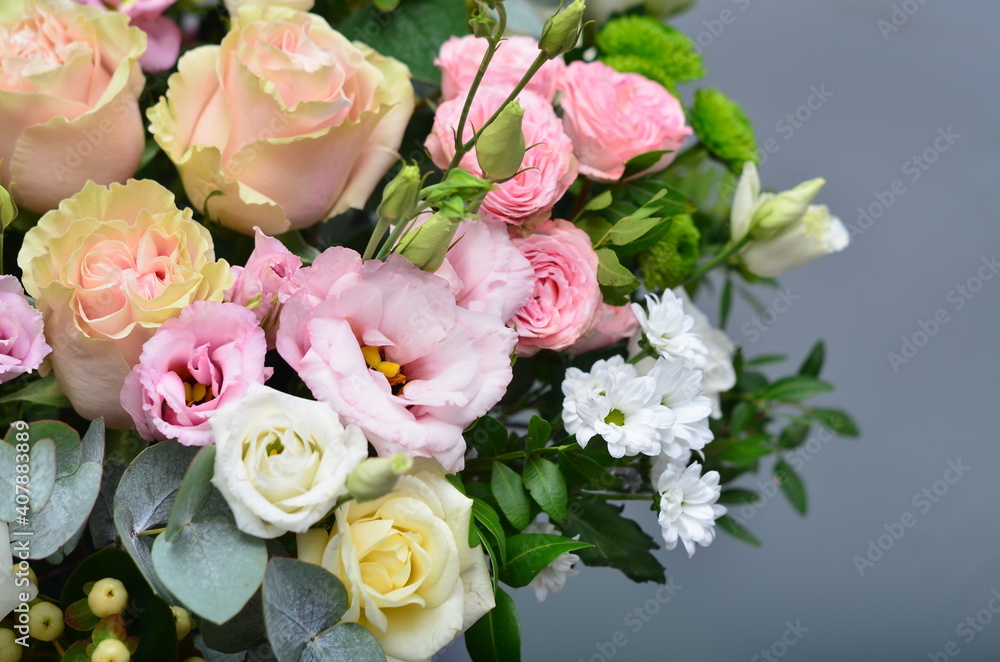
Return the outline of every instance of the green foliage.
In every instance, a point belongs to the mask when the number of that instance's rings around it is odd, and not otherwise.
[[[759,159],[755,137],[751,123],[739,105],[714,88],[700,90],[696,93],[694,104],[689,114],[689,120],[699,139],[710,151],[716,157],[726,164],[735,172],[741,172],[744,164],[749,161],[757,163]]]
[[[683,283],[694,270],[700,257],[700,234],[690,215],[679,215],[674,217],[664,237],[648,251],[641,254],[639,260],[646,286],[652,290],[671,289]]]
[[[702,78],[706,74],[701,57],[691,39],[681,32],[652,17],[639,15],[627,15],[609,21],[598,34],[596,42],[602,54],[602,60],[619,71],[629,71],[641,74],[671,89],[675,84],[688,82]]]
[[[566,482],[557,465],[550,461],[543,458],[530,458],[525,465],[524,474],[524,483],[535,502],[556,522],[562,522],[566,517],[568,496]]]
[[[492,492],[508,521],[519,531],[527,527],[531,520],[531,509],[529,499],[521,476],[502,462],[497,462],[492,465],[491,484]]]
[[[495,607],[469,628],[465,635],[466,647],[473,662],[521,662],[521,639],[519,621],[514,600],[504,590],[497,590]]]
[[[518,534],[507,539],[508,560],[500,570],[500,577],[507,585],[517,588],[527,586],[537,575],[562,554],[579,550],[591,546],[587,543],[575,541],[561,536],[545,534]]]
[[[577,552],[583,562],[590,566],[602,566],[616,568],[634,581],[666,583],[665,569],[649,551],[661,547],[633,521],[622,516],[622,508],[594,498],[580,497],[575,501],[567,516],[565,524],[561,528],[566,536],[580,536],[580,540],[592,544],[593,547],[581,549]]]

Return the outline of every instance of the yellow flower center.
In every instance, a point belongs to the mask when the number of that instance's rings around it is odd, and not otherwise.
[[[188,381],[184,381],[185,400],[188,407],[190,407],[208,402],[214,399],[215,395],[207,385],[198,382]]]
[[[384,360],[381,350],[377,347],[371,346],[362,346],[361,350],[366,362],[370,368],[379,372],[385,376],[392,389],[393,395],[399,395],[407,381],[406,375],[402,373],[402,369],[400,365],[396,363]]]

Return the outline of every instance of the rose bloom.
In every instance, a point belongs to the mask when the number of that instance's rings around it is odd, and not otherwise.
[[[0,276],[0,385],[21,375],[38,369],[44,359],[51,351],[44,338],[42,316],[25,298],[23,289],[15,276]]]
[[[674,160],[686,137],[694,132],[686,125],[682,104],[661,85],[638,74],[619,72],[600,62],[574,62],[564,70],[560,88],[564,95],[561,101],[566,132],[572,138],[581,173],[596,181],[616,181],[623,175],[626,163],[634,157],[653,151],[670,150],[647,173],[662,170]]]
[[[0,17],[13,15],[13,20],[0,20],[0,136],[0,180],[13,183],[12,191],[16,204],[39,214],[55,208],[60,201],[80,191],[89,179],[99,184],[123,182],[137,170],[144,146],[145,135],[137,101],[146,83],[137,61],[147,46],[143,31],[129,27],[128,17],[64,0],[27,0],[22,10],[0,10]]]
[[[548,218],[549,212],[577,178],[578,168],[571,141],[564,131],[562,123],[547,100],[530,92],[522,92],[518,98],[524,110],[522,126],[526,145],[534,146],[526,152],[521,167],[522,171],[487,195],[481,209],[486,214],[511,224],[532,226]],[[446,168],[455,154],[454,136],[465,101],[463,95],[441,104],[436,112],[433,129],[425,144],[436,166]],[[464,140],[470,140],[473,135],[473,127],[482,127],[506,98],[510,91],[499,87],[483,87],[475,96],[464,131]],[[474,148],[460,162],[462,169],[482,177]]]
[[[316,0],[225,0],[224,3],[228,12],[235,16],[241,6],[249,5],[270,6],[280,6],[302,11],[310,11],[314,6]]]
[[[639,323],[630,305],[618,306],[613,306],[602,302],[599,307],[597,314],[597,322],[594,328],[576,343],[568,348],[567,352],[572,355],[581,354],[585,352],[604,348],[632,337],[638,329]]]
[[[46,340],[52,348],[51,362],[61,388],[81,416],[90,419],[104,416],[110,428],[131,428],[132,420],[118,399],[126,376],[139,359],[143,344],[167,320],[177,316],[186,306],[197,301],[220,301],[231,282],[226,261],[216,261],[211,235],[205,227],[193,220],[191,210],[178,211],[172,194],[156,182],[131,180],[125,185],[113,184],[108,188],[91,183],[45,216],[26,234],[18,258],[26,291],[37,300],[45,322]]]
[[[278,317],[281,307],[296,290],[297,286],[292,278],[302,265],[301,259],[294,255],[277,239],[264,235],[259,228],[255,228],[255,248],[244,267],[233,266],[230,270],[235,279],[233,286],[225,293],[226,301],[253,308],[253,313],[267,334],[269,348],[273,350]]]
[[[214,440],[208,423],[216,410],[228,403],[240,400],[251,383],[263,383],[272,373],[264,365],[267,348],[265,336],[252,312],[235,304],[212,302],[196,302],[183,309],[179,317],[166,321],[144,345],[139,362],[128,375],[121,390],[121,403],[131,416],[140,435],[148,441],[176,440],[185,445],[206,445]]]
[[[170,78],[167,94],[149,113],[153,136],[178,168],[191,204],[236,231],[251,235],[255,225],[270,235],[306,227],[352,208],[362,208],[383,175],[398,157],[397,151],[415,103],[407,68],[395,60],[381,56],[363,44],[353,44],[318,16],[284,7],[242,6],[221,46],[208,45],[190,51],[181,58],[178,73]]]
[[[442,71],[442,98],[447,101],[468,92],[488,47],[488,39],[467,35],[462,37],[452,37],[442,45],[435,65]],[[539,54],[538,40],[525,36],[513,36],[504,40],[495,54],[482,81],[482,86],[497,86],[509,94],[516,86]],[[551,102],[556,95],[558,79],[565,65],[563,58],[559,57],[545,63],[529,82],[525,89],[538,95]]]
[[[180,51],[182,36],[181,31],[177,24],[161,14],[178,0],[75,0],[78,2],[103,8],[116,9],[130,18],[131,25],[140,29],[147,35],[148,47],[140,59],[141,68],[147,72],[161,72],[172,68],[176,62]]]
[[[289,395],[256,383],[250,384],[243,398],[233,400],[218,409],[210,420],[216,451],[213,482],[230,506],[239,529],[256,537],[273,538],[289,531],[301,533],[324,518],[347,491],[345,485],[348,475],[369,455],[367,442],[359,427],[352,425],[344,426],[337,415],[325,404]]]
[[[347,421],[358,424],[383,458],[399,451],[415,457],[433,457],[451,472],[464,467],[465,442],[461,432],[500,400],[512,377],[510,358],[517,336],[497,317],[460,308],[446,279],[422,271],[402,256],[392,255],[384,262],[370,260],[363,263],[356,252],[343,248],[330,248],[296,276],[303,286],[285,305],[281,315],[277,339],[277,351],[296,370],[316,398],[327,403]]]
[[[359,623],[370,630],[384,650],[388,661],[425,662],[494,607],[495,600],[483,548],[470,548],[468,540],[472,502],[441,476],[425,472],[402,477],[393,491],[380,499],[362,503],[351,501],[337,509],[333,531],[312,530],[298,537],[299,559],[321,565],[342,581],[348,593],[349,607],[342,620]]]
[[[561,350],[572,346],[591,331],[599,320],[600,307],[603,300],[597,279],[598,258],[586,233],[565,220],[550,220],[525,237],[515,238],[514,244],[532,265],[535,273],[535,284],[533,294],[517,312],[511,321],[519,335],[517,350],[520,355],[529,357],[541,349]]]

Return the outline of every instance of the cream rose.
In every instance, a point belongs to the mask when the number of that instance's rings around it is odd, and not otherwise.
[[[484,551],[468,546],[468,531],[472,502],[440,475],[426,472],[402,477],[390,495],[366,503],[348,502],[336,510],[336,523],[330,535],[322,530],[312,530],[299,536],[299,558],[323,566],[345,583],[350,603],[343,621],[360,623],[369,629],[380,643],[389,661],[400,660],[408,662],[426,661],[491,609],[495,603]]]
[[[205,46],[188,52],[179,62],[179,72],[170,78],[167,96],[149,111],[152,134],[178,168],[186,191],[194,206],[233,229],[251,235],[255,225],[270,236],[305,227],[352,208],[362,208],[386,170],[398,159],[397,151],[415,103],[407,68],[394,59],[383,57],[361,43],[353,44],[319,16],[282,7],[241,6],[231,30],[219,46]]]
[[[303,11],[310,11],[314,6],[316,0],[223,0],[227,10],[232,15],[236,15],[240,7],[248,5],[273,6],[281,6]]]
[[[221,407],[210,420],[216,446],[213,482],[230,505],[238,527],[247,534],[263,538],[274,538],[288,531],[301,533],[325,517],[347,491],[345,484],[348,476],[368,455],[367,439],[356,425],[342,425],[338,415],[324,404],[292,396],[253,382],[243,398]]]
[[[133,420],[120,404],[119,395],[126,376],[138,361],[143,345],[163,322],[179,315],[182,309],[194,301],[220,301],[232,281],[226,261],[216,261],[212,239],[207,229],[192,219],[192,210],[178,210],[172,194],[157,182],[130,180],[126,185],[114,184],[107,188],[92,183],[40,219],[37,225],[26,233],[18,258],[26,291],[36,299],[43,316],[46,340],[52,349],[51,362],[59,384],[79,414],[90,420],[104,415],[110,427],[131,428]]]
[[[146,34],[130,25],[128,16],[64,0],[4,0],[0,18],[0,133],[0,180],[13,183],[12,191],[17,204],[39,214],[55,208],[60,201],[80,191],[89,179],[101,184],[124,181],[136,172],[144,146],[145,136],[137,101],[145,82],[138,61],[146,48]]]

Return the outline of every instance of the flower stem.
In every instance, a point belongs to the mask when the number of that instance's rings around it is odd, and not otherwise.
[[[608,500],[621,500],[625,501],[630,500],[639,500],[652,501],[653,496],[648,494],[625,494],[609,492],[582,492],[581,496],[591,497]]]
[[[723,263],[748,244],[751,240],[749,233],[737,241],[728,243],[718,254],[708,261],[699,266],[684,282],[685,285],[699,278],[715,267]]]
[[[364,261],[371,259],[379,243],[389,228],[389,222],[379,217],[363,256]]]
[[[506,29],[507,17],[506,10],[502,4],[497,4],[498,18],[498,27],[494,36],[488,38],[489,44],[476,75],[471,84],[456,130],[455,138],[456,156],[447,170],[453,169],[461,158],[460,154],[464,154],[462,138],[464,131],[464,127],[468,118],[474,98],[481,84],[489,65],[498,49]]]
[[[143,531],[139,532],[138,535],[157,535],[166,532],[166,527],[161,528],[156,528]]]

